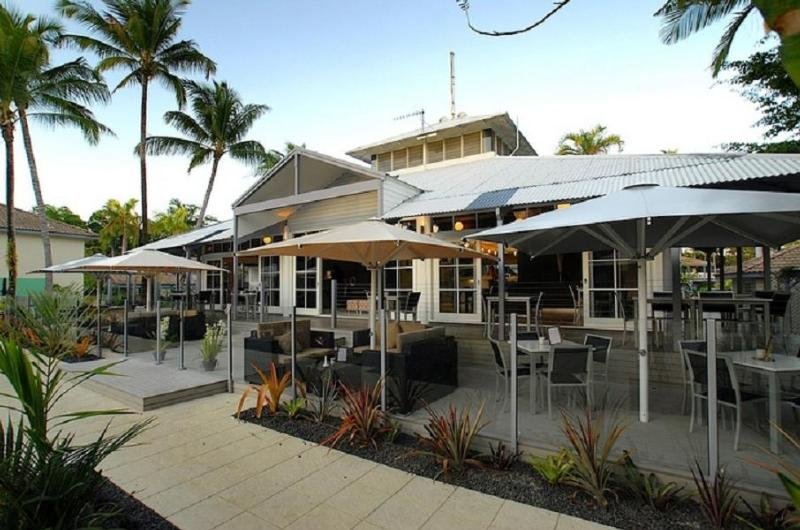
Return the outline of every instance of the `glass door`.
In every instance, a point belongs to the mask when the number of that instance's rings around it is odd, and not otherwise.
[[[633,317],[633,300],[637,287],[637,266],[635,261],[619,258],[615,250],[585,252],[585,270],[588,275],[586,279],[587,291],[585,298],[585,319],[587,324],[621,326],[624,320],[630,321]]]
[[[480,284],[478,260],[467,258],[459,258],[457,259],[442,259],[438,261],[434,283],[437,287],[435,313],[437,319],[446,322],[480,322],[479,290]]]

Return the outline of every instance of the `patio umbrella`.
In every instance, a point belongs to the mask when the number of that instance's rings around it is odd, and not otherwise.
[[[74,271],[101,272],[109,273],[120,272],[154,275],[162,273],[186,273],[204,271],[226,271],[211,265],[155,250],[145,249],[136,249],[128,253],[118,256],[98,260],[82,266],[74,267]],[[160,303],[157,302],[156,319],[156,363],[160,364]],[[183,369],[183,334],[180,335],[181,367]],[[126,309],[125,336],[124,340],[127,344],[127,306]],[[181,309],[180,316],[182,330],[184,315]]]
[[[370,220],[339,227],[322,232],[266,245],[239,252],[238,256],[293,256],[310,257],[359,263],[371,271],[370,302],[370,335],[374,338],[374,303],[377,280],[377,272],[389,261],[434,258],[473,258],[494,259],[494,258],[452,243],[407,229],[399,225],[392,225],[379,220]],[[381,335],[381,374],[385,374],[385,333]],[[386,397],[384,384],[382,395],[382,404],[385,408]]]
[[[32,273],[96,273],[97,287],[96,304],[97,308],[96,327],[96,336],[98,357],[101,357],[102,352],[101,339],[101,295],[100,274],[95,270],[91,269],[92,265],[108,258],[103,254],[97,253],[90,256],[73,260],[32,271]]]
[[[800,194],[712,189],[666,187],[648,184],[640,184],[594,199],[474,234],[470,238],[501,242],[535,256],[547,254],[614,249],[623,257],[638,260],[638,293],[637,297],[640,389],[640,421],[648,422],[648,375],[646,309],[647,283],[646,262],[670,247],[766,246],[775,247],[800,238]]]

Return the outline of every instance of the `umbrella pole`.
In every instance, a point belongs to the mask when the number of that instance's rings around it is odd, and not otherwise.
[[[374,350],[375,346],[375,305],[377,290],[377,270],[374,268],[370,268],[370,282],[369,305],[369,319],[370,341],[370,348]]]
[[[180,356],[180,370],[186,370],[185,363],[184,338],[184,300],[179,298],[179,334]]]
[[[102,351],[101,328],[101,307],[102,285],[102,276],[97,274],[96,281],[97,292],[96,297],[96,307],[97,309],[96,326],[97,354],[98,358],[102,358]]]
[[[637,260],[638,283],[637,304],[637,317],[639,373],[639,408],[640,422],[649,422],[649,370],[648,355],[647,332],[647,261],[643,257]]]
[[[155,353],[156,365],[161,365],[161,306],[160,299],[156,299],[155,303],[156,321],[156,351]]]
[[[386,325],[387,317],[386,310],[384,306],[384,270],[382,265],[377,271],[378,287],[378,297],[380,324],[380,374],[379,383],[381,387],[381,410],[386,411],[386,364],[387,332]]]
[[[127,356],[129,351],[128,322],[129,316],[129,308],[131,301],[131,287],[132,281],[130,273],[127,273],[126,286],[126,292],[125,305],[123,315],[124,319],[123,328],[123,345],[124,355]]]

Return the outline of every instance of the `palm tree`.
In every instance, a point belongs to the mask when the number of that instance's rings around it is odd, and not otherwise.
[[[177,40],[183,15],[191,0],[102,0],[103,12],[97,11],[87,0],[59,0],[59,10],[66,16],[80,22],[97,36],[65,35],[62,39],[99,55],[98,72],[122,69],[128,72],[113,90],[115,91],[131,85],[139,85],[141,89],[139,157],[140,162],[141,210],[141,228],[140,241],[146,244],[148,237],[147,168],[146,164],[147,112],[149,87],[152,81],[159,81],[173,92],[180,108],[185,102],[186,96],[183,83],[175,72],[202,72],[208,77],[216,71],[216,64],[200,52],[193,40]]]
[[[5,146],[6,162],[6,210],[7,262],[9,279],[7,289],[7,297],[13,302],[16,292],[17,262],[14,217],[14,192],[15,180],[14,139],[16,123],[19,118],[16,102],[25,98],[30,81],[49,61],[49,52],[46,41],[55,38],[61,30],[59,25],[46,19],[23,15],[0,4],[0,127]]]
[[[262,176],[266,174],[293,150],[306,148],[306,143],[296,144],[290,141],[286,141],[284,151],[273,149],[266,151],[263,157],[259,162],[256,172],[256,176]]]
[[[244,104],[238,93],[225,82],[214,81],[213,84],[187,82],[186,87],[189,97],[193,116],[181,111],[171,111],[164,114],[165,121],[180,131],[187,138],[161,136],[147,137],[147,153],[155,155],[183,154],[190,157],[188,172],[201,165],[211,161],[211,173],[196,224],[202,227],[220,161],[225,154],[245,163],[254,164],[264,160],[265,150],[260,142],[244,139],[256,121],[268,111],[269,107],[259,104]]]
[[[185,233],[191,230],[194,224],[191,221],[189,208],[183,205],[171,207],[167,210],[156,214],[152,224],[151,236],[155,239],[159,239]]]
[[[607,128],[602,125],[597,125],[589,130],[580,129],[577,133],[569,133],[563,136],[559,142],[559,146],[556,152],[557,155],[587,155],[606,154],[611,147],[616,147],[619,152],[623,151],[624,143],[619,135],[606,133]]]
[[[116,242],[120,241],[122,255],[126,253],[128,248],[137,244],[140,219],[135,210],[137,199],[132,199],[122,203],[115,199],[109,199],[104,206],[103,211],[97,215],[103,216],[104,223],[99,232],[100,243],[102,248],[109,249],[112,253],[116,248]]]
[[[84,105],[96,101],[106,102],[111,98],[107,87],[97,72],[89,67],[83,57],[61,65],[49,68],[32,77],[27,90],[16,101],[24,144],[36,202],[36,209],[40,222],[45,267],[52,266],[52,257],[48,219],[36,162],[29,123],[29,117],[43,124],[54,127],[71,126],[78,128],[90,144],[97,144],[102,133],[114,134],[108,128],[97,121],[91,111]],[[49,272],[46,276],[46,290],[52,289],[53,275]]]
[[[662,19],[661,39],[668,44],[675,43],[723,19],[729,19],[728,25],[714,51],[712,58],[712,76],[717,77],[727,57],[734,39],[747,17],[755,11],[759,12],[767,28],[777,33],[781,41],[781,55],[783,66],[796,85],[800,86],[800,20],[797,2],[791,1],[761,0],[669,0],[654,14]]]

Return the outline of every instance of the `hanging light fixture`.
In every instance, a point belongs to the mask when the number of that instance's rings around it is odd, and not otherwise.
[[[268,235],[266,237],[265,235],[262,239],[263,244],[267,245],[271,243],[272,241],[272,237]]]
[[[457,231],[461,231],[464,229],[464,225],[462,221],[456,221],[454,225],[455,230]]]

